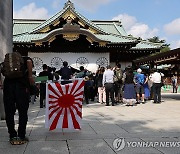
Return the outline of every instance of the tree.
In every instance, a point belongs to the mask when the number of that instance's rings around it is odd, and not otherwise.
[[[149,42],[156,43],[162,43],[162,47],[160,51],[161,52],[165,52],[170,50],[170,46],[169,48],[170,44],[166,44],[165,42],[167,41],[163,40],[160,40],[158,36],[154,36],[154,37],[148,39]]]

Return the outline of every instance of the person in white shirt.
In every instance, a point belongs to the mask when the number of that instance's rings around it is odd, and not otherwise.
[[[154,103],[160,103],[161,101],[161,73],[160,73],[156,70],[154,70],[154,72],[150,77],[150,78],[153,83],[153,89],[154,99]]]
[[[105,86],[106,96],[106,106],[109,106],[109,95],[110,93],[110,97],[112,102],[112,106],[114,106],[115,102],[114,97],[114,83],[113,79],[114,75],[114,71],[112,70],[110,64],[108,67],[107,65],[107,70],[105,70],[105,72],[103,74],[103,79],[102,83],[103,81],[103,86]]]

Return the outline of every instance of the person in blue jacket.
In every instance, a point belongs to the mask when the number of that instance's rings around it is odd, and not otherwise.
[[[143,74],[141,69],[139,69],[141,68],[137,69],[137,74],[135,76],[136,89],[137,99],[137,103],[141,102],[140,101],[140,93],[141,95],[141,96],[142,100],[141,98],[142,103],[145,103],[145,99],[144,95],[145,93],[144,89],[144,85],[147,81],[146,80],[146,76]]]

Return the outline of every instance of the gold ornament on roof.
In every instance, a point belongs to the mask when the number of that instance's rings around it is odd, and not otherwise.
[[[69,41],[73,41],[78,39],[79,38],[79,34],[65,33],[67,34],[63,34],[63,38]]]
[[[64,8],[67,8],[65,7],[69,6],[74,9],[74,4],[69,0],[65,3]]]
[[[66,20],[67,24],[72,24],[72,19],[69,15]]]

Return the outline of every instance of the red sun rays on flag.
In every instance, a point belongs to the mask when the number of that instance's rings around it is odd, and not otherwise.
[[[62,128],[69,128],[69,122],[72,121],[72,126],[73,124],[74,129],[80,129],[80,125],[77,119],[79,118],[82,119],[82,105],[84,89],[84,81],[82,80],[75,80],[74,83],[73,83],[62,85],[58,82],[54,83],[50,83],[48,84],[48,88],[49,94],[48,95],[49,105],[49,121],[51,118],[52,122],[50,126],[50,130],[52,130],[56,129],[60,118],[62,118]]]

